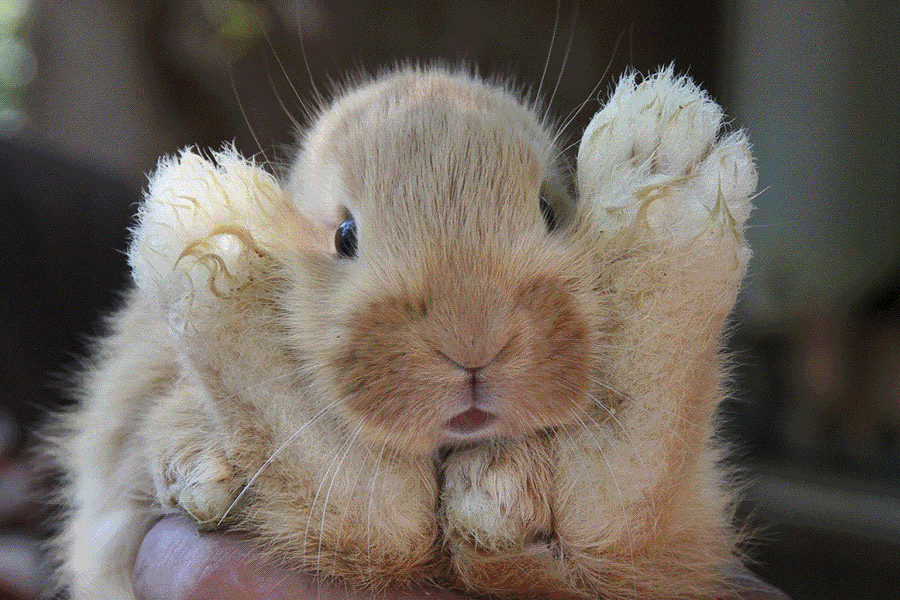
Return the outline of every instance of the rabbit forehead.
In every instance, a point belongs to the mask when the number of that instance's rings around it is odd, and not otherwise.
[[[428,126],[433,126],[442,119],[451,121],[472,118],[483,124],[493,124],[508,130],[516,130],[537,141],[548,143],[551,137],[536,112],[506,88],[463,74],[433,69],[428,71],[410,70],[399,71],[363,86],[336,102],[319,122],[324,134],[333,144],[340,145],[343,137],[358,131],[364,135],[376,133],[379,128],[386,126],[388,130],[405,122],[423,122]]]
[[[342,206],[356,218],[358,226],[388,243],[419,237],[494,235],[533,224],[539,216],[539,189],[553,167],[552,140],[529,111],[511,96],[505,97],[490,88],[480,95],[467,88],[437,98],[433,87],[394,98],[390,103],[372,101],[349,117],[334,137],[333,158],[342,187]]]
[[[520,218],[530,214],[524,208],[531,204],[538,208],[540,188],[546,168],[526,141],[509,137],[507,131],[470,127],[471,123],[458,122],[438,124],[440,130],[399,127],[378,141],[380,147],[349,160],[344,170],[347,208],[356,218],[360,227],[376,227],[387,236],[392,231],[407,236],[417,231],[427,235],[443,233],[462,234],[470,230],[488,231],[520,224]]]

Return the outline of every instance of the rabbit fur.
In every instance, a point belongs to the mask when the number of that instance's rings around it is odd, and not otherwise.
[[[742,234],[757,179],[749,144],[743,132],[723,133],[723,113],[704,91],[668,67],[646,78],[626,74],[582,135],[572,195],[555,132],[535,108],[505,86],[444,68],[401,68],[351,88],[316,116],[283,183],[230,148],[207,156],[192,149],[162,160],[150,180],[128,255],[135,283],[83,373],[80,407],[63,417],[57,455],[66,475],[64,528],[57,542],[62,582],[75,600],[132,600],[131,569],[141,537],[158,516],[180,510],[203,528],[232,527],[249,532],[272,561],[373,590],[395,585],[437,585],[508,598],[713,599],[725,593],[723,569],[734,559],[738,538],[730,523],[733,499],[713,433],[727,375],[721,340],[750,254]],[[355,223],[359,249],[353,258],[335,255],[335,229],[350,218]]]

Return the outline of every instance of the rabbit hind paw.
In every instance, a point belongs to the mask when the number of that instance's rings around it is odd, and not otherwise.
[[[752,207],[750,197],[756,186],[756,173],[749,143],[742,131],[723,133],[723,110],[700,88],[687,77],[678,77],[670,67],[640,81],[634,73],[623,78],[606,104],[593,118],[583,134],[578,156],[578,183],[582,206],[594,213],[594,219],[604,231],[617,231],[632,225],[642,225],[655,236],[667,235],[685,241],[712,228],[730,230],[738,240]]]

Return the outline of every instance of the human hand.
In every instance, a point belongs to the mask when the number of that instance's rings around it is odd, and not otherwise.
[[[200,534],[185,517],[171,516],[160,521],[149,531],[139,550],[133,575],[134,587],[139,600],[210,600],[222,598],[237,600],[301,600],[306,597],[321,600],[364,600],[372,597],[364,593],[356,593],[341,586],[320,581],[311,576],[267,565],[253,553],[252,547],[237,534],[215,532]],[[377,596],[385,600],[466,600],[463,596],[448,591],[417,589],[394,589]]]
[[[138,600],[210,600],[220,598],[239,600],[300,600],[307,597],[319,600],[364,600],[372,596],[350,591],[339,585],[320,582],[311,576],[267,565],[253,553],[252,547],[237,534],[216,532],[199,534],[185,517],[170,516],[157,523],[146,536],[140,548],[133,576]],[[736,569],[730,580],[735,587],[735,595],[727,600],[788,600],[787,596],[760,581],[745,568]],[[379,596],[385,600],[465,600],[464,596],[446,590],[396,589]]]
[[[33,489],[32,472],[28,467],[23,452],[17,443],[18,434],[16,425],[6,413],[0,410],[0,599],[30,600],[38,597],[43,579],[40,564],[39,540],[30,532],[37,518],[37,512],[30,493]]]
[[[754,573],[742,565],[738,565],[733,570],[728,580],[734,591],[734,592],[724,600],[790,600],[790,598],[783,592],[759,579]]]

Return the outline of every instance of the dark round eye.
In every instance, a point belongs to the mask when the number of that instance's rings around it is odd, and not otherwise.
[[[358,246],[356,222],[352,217],[343,221],[338,227],[335,234],[335,247],[339,256],[343,258],[356,258]]]
[[[557,216],[548,200],[542,196],[540,198],[540,209],[546,225],[548,232],[554,231],[558,225]]]

